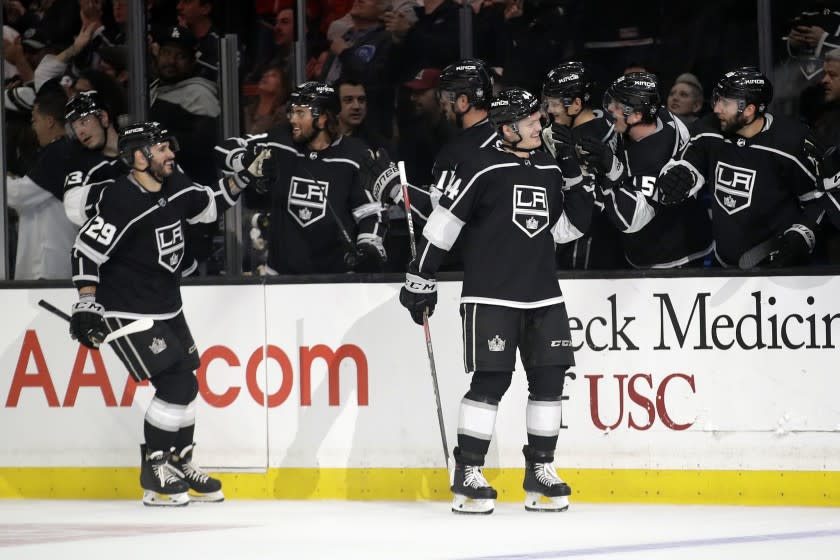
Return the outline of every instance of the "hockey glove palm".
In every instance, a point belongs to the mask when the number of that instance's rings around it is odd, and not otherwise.
[[[234,174],[234,179],[238,187],[243,189],[253,184],[256,190],[260,192],[265,192],[267,187],[266,180],[269,175],[267,167],[268,160],[271,158],[271,149],[264,145],[256,144],[248,147],[242,159],[242,169]]]
[[[357,239],[356,250],[357,258],[356,269],[365,272],[380,272],[387,259],[387,255],[381,238],[374,234],[360,234]]]
[[[666,170],[664,174],[660,175],[656,180],[656,186],[659,191],[659,202],[666,206],[679,204],[686,200],[695,183],[695,178],[693,173],[689,169],[682,165],[676,165]]]
[[[70,334],[72,338],[88,348],[97,349],[106,336],[108,331],[103,318],[104,309],[101,304],[97,303],[94,295],[84,295],[71,307]]]
[[[794,224],[777,238],[778,242],[777,248],[770,253],[767,262],[767,267],[778,268],[787,267],[802,264],[807,260],[815,244],[815,236],[812,230],[806,226],[801,224]]]
[[[360,169],[360,180],[362,187],[369,191],[377,201],[389,204],[398,198],[398,192],[400,188],[400,181],[398,168],[390,159],[385,150],[380,149],[376,150],[368,149],[367,156],[363,160]]]
[[[411,316],[414,322],[419,325],[423,325],[423,313],[426,312],[429,317],[433,314],[437,301],[437,289],[435,279],[430,275],[419,272],[413,261],[409,266],[406,278],[405,284],[401,289],[399,298],[401,305],[408,309]]]
[[[612,181],[616,170],[620,170],[620,165],[617,161],[610,147],[597,139],[589,137],[582,137],[576,144],[576,150],[581,161],[590,169],[599,175],[604,176],[609,176]]]

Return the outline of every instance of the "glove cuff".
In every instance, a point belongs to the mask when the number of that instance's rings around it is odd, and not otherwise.
[[[612,164],[610,170],[606,174],[606,178],[612,182],[617,181],[621,176],[624,170],[624,166],[617,157],[613,154],[612,160]]]
[[[85,293],[87,294],[80,295],[79,298],[79,303],[83,303],[87,304],[96,302],[96,298],[95,294],[91,293]]]
[[[799,224],[794,224],[783,233],[787,234],[789,232],[795,232],[803,237],[808,248],[809,253],[812,252],[815,246],[815,235],[813,231],[805,225]]]
[[[430,277],[426,278],[418,274],[409,273],[406,274],[405,289],[410,292],[418,294],[428,294],[436,291],[436,280]]]
[[[239,189],[245,189],[249,185],[250,181],[249,173],[245,170],[241,170],[232,174],[233,181]]]

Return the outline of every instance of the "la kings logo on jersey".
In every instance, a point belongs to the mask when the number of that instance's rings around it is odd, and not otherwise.
[[[326,199],[328,195],[329,183],[325,181],[320,181],[292,176],[288,199],[287,210],[301,227],[308,227],[324,217],[326,213]]]
[[[184,252],[184,237],[180,221],[162,227],[156,228],[155,233],[159,255],[158,262],[162,267],[171,272],[176,272],[182,260]]]
[[[730,215],[750,207],[756,172],[751,169],[739,167],[718,161],[715,171],[715,190],[714,195],[718,205]]]
[[[513,192],[513,222],[525,233],[532,238],[548,226],[549,222],[549,215],[547,195],[544,187],[521,185],[515,185]]]

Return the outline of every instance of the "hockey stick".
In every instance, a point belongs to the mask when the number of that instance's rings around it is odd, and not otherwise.
[[[154,321],[150,318],[144,318],[134,321],[120,328],[109,333],[102,342],[107,343],[124,336],[148,330],[153,326]],[[70,316],[45,300],[39,300],[38,305],[68,322],[70,321]]]
[[[441,403],[439,387],[436,371],[433,349],[430,332],[427,309],[423,311],[423,326],[427,353],[436,401],[438,421],[445,460],[451,483],[454,470],[449,454]],[[412,259],[417,259],[417,253],[414,228],[404,161],[398,161],[398,167],[408,229]]]
[[[746,270],[754,268],[763,261],[774,251],[779,248],[779,240],[775,237],[762,242],[748,250],[739,258],[738,267],[742,270]]]

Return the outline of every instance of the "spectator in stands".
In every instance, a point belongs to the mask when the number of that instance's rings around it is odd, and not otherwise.
[[[17,86],[5,90],[5,141],[4,152],[6,160],[7,171],[22,176],[34,165],[38,143],[30,123],[32,110],[35,100],[35,90],[30,86]]]
[[[436,89],[439,83],[441,71],[435,68],[424,68],[413,79],[402,84],[409,92],[409,97],[411,101],[412,117],[401,130],[399,141],[399,152],[404,155],[406,170],[412,184],[425,185],[432,183],[432,168],[438,152],[456,133],[455,126],[444,117]]]
[[[75,238],[77,227],[67,219],[62,202],[62,194],[66,162],[64,115],[65,98],[63,92],[52,90],[36,97],[32,113],[32,127],[42,148],[36,162],[24,177],[7,177],[7,203],[19,214],[19,224],[17,250],[15,266],[15,279],[27,280],[42,279],[65,279],[71,276],[69,252]]]
[[[244,108],[244,131],[249,134],[259,134],[267,131],[273,126],[287,122],[285,105],[289,94],[289,84],[285,69],[281,66],[275,64],[265,68],[257,85],[257,96]]]
[[[196,53],[197,43],[195,37],[188,29],[174,25],[163,30],[157,37],[159,47],[156,63],[159,79],[152,84],[149,119],[161,123],[174,136],[179,139],[180,148],[178,159],[186,174],[201,184],[209,184],[216,179],[216,171],[206,164],[207,158],[212,156],[216,141],[217,121],[221,111],[216,84],[196,74],[197,68]]]
[[[417,19],[414,23],[400,11],[393,10],[384,13],[382,18],[385,23],[385,29],[390,32],[394,43],[394,51],[392,61],[395,74],[398,80],[403,81],[409,80],[421,68],[442,68],[458,59],[459,55],[459,6],[451,0],[425,0],[422,7],[415,8]]]
[[[176,8],[178,16],[178,25],[189,29],[197,39],[196,62],[198,66],[197,74],[210,80],[216,80],[218,75],[219,59],[218,48],[219,34],[213,23],[214,0],[178,0]]]
[[[382,135],[368,125],[367,117],[369,104],[365,86],[361,83],[353,80],[343,80],[337,83],[336,89],[339,96],[341,107],[338,117],[339,130],[342,135],[355,137],[363,141],[371,148],[375,150],[384,149],[391,159],[396,159],[396,155],[390,142]]]
[[[381,21],[385,7],[390,5],[390,0],[355,0],[349,14],[353,25],[341,36],[334,38],[330,43],[329,53],[322,69],[323,81],[335,86],[339,80],[351,80],[365,85],[369,101],[368,122],[370,127],[381,135],[388,137],[392,136],[391,123],[393,115],[393,85],[386,71],[390,62],[391,36],[385,29]]]
[[[703,106],[703,89],[699,80],[694,74],[688,73],[683,73],[678,76],[670,90],[667,101],[668,110],[679,118],[684,124],[688,125],[696,121]]]
[[[814,124],[814,131],[820,141],[826,146],[840,146],[840,49],[836,49],[826,53],[823,65],[823,76],[821,82],[824,93],[824,105],[820,114]]]
[[[90,91],[97,91],[116,120],[117,124],[120,129],[122,124],[127,124],[128,120],[128,105],[125,91],[119,83],[113,78],[107,74],[99,70],[93,69],[86,69],[81,72],[75,82],[73,87],[74,93]]]

